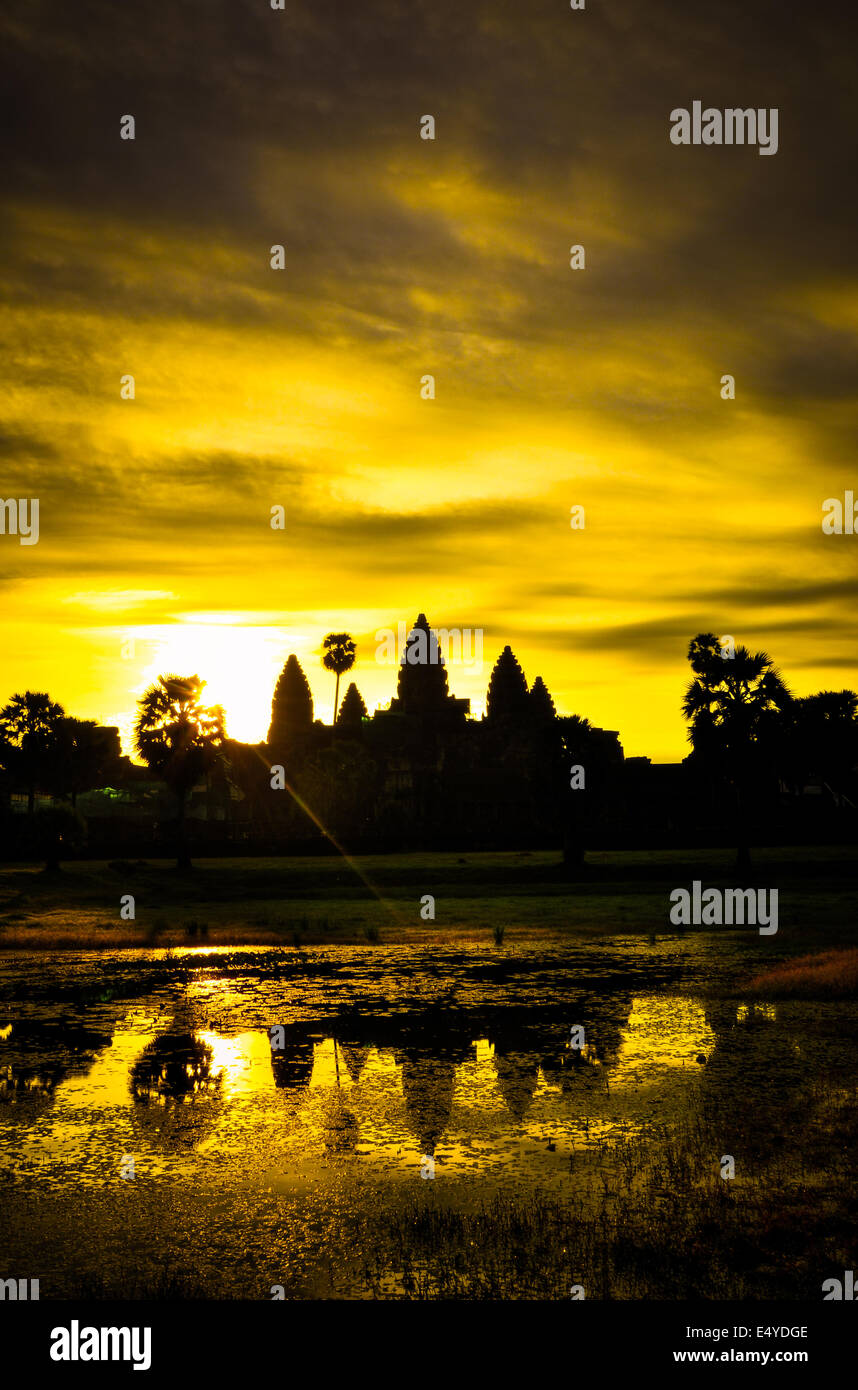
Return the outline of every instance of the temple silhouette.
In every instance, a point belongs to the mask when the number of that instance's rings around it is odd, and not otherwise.
[[[265,750],[271,765],[283,766],[290,786],[314,810],[327,831],[352,842],[429,848],[449,844],[519,845],[562,841],[568,799],[566,766],[575,751],[586,757],[596,784],[605,793],[611,769],[623,765],[618,733],[592,728],[584,719],[559,717],[544,682],[538,676],[531,687],[509,645],[499,655],[488,684],[486,716],[473,719],[469,700],[450,691],[447,665],[435,633],[422,612],[411,629],[399,662],[396,691],[388,706],[370,715],[355,683],[349,684],[334,726],[314,721],[311,689],[295,655],[289,655],[274,693],[271,724]],[[276,826],[280,832],[300,839],[303,817],[297,801],[275,790],[269,796],[264,777],[242,758],[241,750],[230,744],[232,763],[254,834]],[[598,797],[583,792],[592,818]]]
[[[625,757],[618,732],[595,727],[582,714],[560,714],[541,675],[529,682],[509,644],[499,652],[488,680],[485,716],[474,717],[468,700],[451,691],[448,665],[436,633],[421,612],[406,636],[402,622],[396,685],[387,706],[370,714],[356,682],[350,681],[331,725],[315,718],[312,690],[296,654],[289,654],[274,688],[267,739],[252,745],[227,737],[187,795],[185,806],[195,853],[262,855],[450,850],[558,850],[567,870],[581,865],[586,849],[732,844],[735,819],[734,790],[721,758],[698,746],[681,762],[658,764],[645,757]],[[66,776],[58,797],[51,766],[29,779],[0,768],[0,823],[10,858],[32,858],[38,837],[32,813],[67,809],[69,784],[76,825],[64,834],[64,857],[172,854],[175,847],[177,801],[173,790],[157,773],[120,755],[118,730],[67,720],[88,749],[77,781]],[[788,711],[783,726],[755,750],[752,794],[745,793],[747,830],[758,844],[848,842],[858,827],[854,694],[821,692],[797,703],[798,725]],[[354,643],[347,633],[326,637],[324,664],[340,678],[354,665]]]

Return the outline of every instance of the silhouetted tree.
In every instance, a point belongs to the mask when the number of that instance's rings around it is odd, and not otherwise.
[[[163,1103],[165,1098],[181,1099],[209,1090],[212,1082],[213,1048],[194,1034],[167,1032],[160,1035],[147,1045],[131,1069],[130,1088],[134,1099],[143,1103]]]
[[[564,750],[571,764],[578,764],[585,765],[592,743],[591,737],[594,732],[589,720],[577,715],[563,716],[562,723]]]
[[[750,855],[747,840],[747,805],[750,788],[763,772],[761,754],[767,743],[773,745],[780,720],[791,704],[791,696],[769,656],[763,652],[752,653],[743,646],[736,647],[734,656],[725,658],[715,634],[699,634],[689,643],[688,658],[696,678],[688,685],[681,710],[690,724],[689,737],[696,757],[711,771],[726,778],[733,790],[737,833],[737,869],[750,869]]]
[[[491,674],[487,695],[487,718],[492,722],[502,721],[525,722],[531,708],[527,683],[522,669],[508,644],[499,656]]]
[[[290,653],[276,685],[272,703],[272,715],[268,735],[268,744],[274,747],[288,747],[297,737],[308,732],[313,726],[313,699],[309,684],[297,657]]]
[[[99,725],[95,722],[67,717],[61,721],[57,731],[56,750],[56,763],[51,775],[51,782],[59,794],[68,795],[75,807],[78,794],[103,785],[104,779],[120,770],[121,749],[118,729]]]
[[[830,792],[839,797],[853,791],[858,760],[858,695],[849,689],[836,692],[824,691],[794,700],[786,750],[791,778],[795,782],[815,776],[820,778]]]
[[[325,652],[321,662],[326,669],[336,674],[334,713],[333,723],[337,722],[339,703],[338,696],[340,677],[354,666],[356,651],[356,644],[348,633],[331,633],[324,638],[323,645]]]
[[[10,701],[0,712],[0,761],[7,772],[24,786],[28,795],[28,815],[32,818],[34,813],[36,788],[47,780],[55,760],[59,730],[65,715],[63,707],[50,699],[47,693],[27,691],[23,694],[15,694]]]
[[[345,695],[340,712],[339,723],[346,725],[359,725],[362,719],[367,717],[367,707],[358,689],[354,683],[350,683]]]
[[[531,688],[529,698],[530,710],[535,720],[539,722],[552,720],[556,718],[556,711],[553,700],[542,678],[538,675]]]
[[[203,707],[199,700],[205,684],[198,675],[183,678],[175,675],[164,675],[139,700],[139,711],[135,725],[136,748],[143,760],[171,787],[178,800],[177,833],[177,867],[182,868],[191,866],[186,841],[185,811],[188,794],[195,784],[211,767],[225,739],[224,716],[221,706]]]

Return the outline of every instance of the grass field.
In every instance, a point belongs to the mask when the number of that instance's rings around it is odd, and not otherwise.
[[[792,848],[758,850],[748,882],[739,884],[730,850],[590,853],[573,879],[566,874],[556,853],[419,854],[333,858],[199,859],[191,871],[180,872],[169,861],[70,862],[57,874],[47,874],[38,865],[0,868],[0,947],[30,949],[184,945],[195,939],[212,945],[429,942],[483,939],[494,947],[545,935],[677,932],[669,920],[669,892],[700,878],[705,886],[779,889],[779,943],[793,954],[858,944],[858,867],[850,847]],[[134,898],[134,920],[121,918],[122,898]],[[425,915],[424,896],[434,898],[434,920]]]

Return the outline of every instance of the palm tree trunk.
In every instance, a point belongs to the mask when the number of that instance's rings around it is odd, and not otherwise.
[[[32,781],[28,786],[28,817],[31,818],[34,816],[35,802],[35,785]]]
[[[335,699],[334,717],[333,722],[335,725],[337,721],[339,705],[338,694],[340,679],[340,673],[339,670],[336,674]]]
[[[741,781],[737,778],[736,785],[736,826],[737,836],[736,869],[739,874],[749,874],[752,866],[748,838],[748,830],[746,820],[746,806]]]
[[[179,794],[179,800],[177,818],[177,869],[186,869],[191,867],[191,862],[188,850],[186,828],[186,808],[187,792],[183,789]]]

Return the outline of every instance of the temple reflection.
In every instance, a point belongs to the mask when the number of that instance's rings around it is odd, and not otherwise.
[[[314,1066],[314,1043],[312,1038],[293,1035],[283,1041],[282,1047],[272,1044],[271,1053],[271,1065],[275,1087],[296,1097],[309,1086]]]
[[[0,1031],[3,1048],[0,1057],[0,1103],[24,1103],[30,1113],[42,1112],[49,1107],[57,1087],[68,1078],[84,1075],[89,1071],[99,1053],[111,1045],[111,1033],[94,1029],[72,1020],[63,1021],[62,1025],[48,1024],[27,1020],[3,1026]]]
[[[341,1087],[340,1078],[339,1049],[336,1038],[333,1042],[336,1082],[336,1087],[328,1092],[324,1108],[322,1126],[326,1153],[339,1156],[353,1153],[357,1145],[359,1137],[359,1122],[353,1110],[348,1107],[346,1093]]]
[[[423,1154],[432,1156],[449,1122],[456,1079],[457,1069],[471,1053],[468,1047],[440,1049],[434,1052],[413,1046],[394,1051],[395,1062],[401,1067],[402,1088],[408,1125],[418,1141]]]
[[[505,1050],[503,1044],[499,1043],[495,1045],[494,1058],[498,1085],[511,1114],[518,1120],[523,1118],[535,1093],[539,1079],[540,1059],[537,1053]]]
[[[89,1082],[115,1107],[116,1125],[131,1128],[117,1145],[162,1156],[211,1148],[240,1165],[250,1137],[277,1164],[278,1158],[299,1164],[317,1156],[366,1158],[374,1154],[403,1165],[441,1154],[447,1172],[474,1162],[476,1150],[523,1154],[546,1133],[567,1154],[635,1127],[643,1130],[653,1109],[644,1092],[661,1097],[657,1103],[700,1106],[716,1147],[721,1141],[722,1113],[738,1071],[785,1047],[773,1006],[614,993],[607,998],[584,992],[552,1008],[432,1009],[362,1018],[352,1011],[343,1020],[308,1019],[232,1032],[211,1026],[212,1001],[229,997],[227,990],[189,991],[167,1017],[125,1012],[111,1035],[78,1027],[50,1040],[23,1022],[0,1031],[0,1099],[50,1107],[58,1091],[65,1097],[66,1124],[80,1125]],[[782,1070],[778,1085],[782,1101],[791,1085]]]
[[[339,1042],[339,1050],[345,1062],[349,1077],[355,1085],[359,1084],[361,1074],[365,1066],[371,1050],[370,1045],[351,1044],[344,1042]]]

